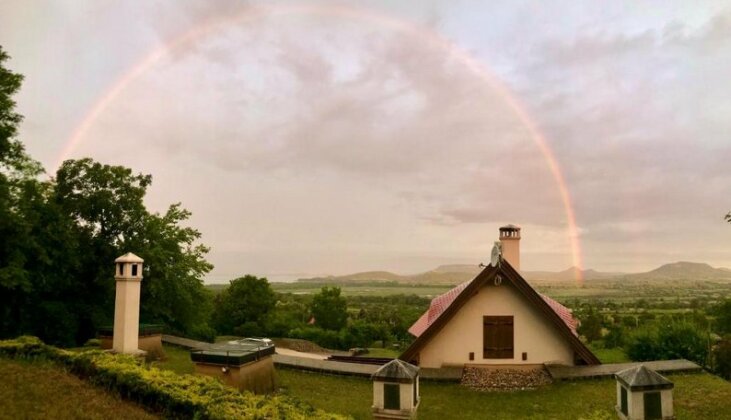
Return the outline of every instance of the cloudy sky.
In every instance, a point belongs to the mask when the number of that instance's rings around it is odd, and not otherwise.
[[[585,2],[559,1],[242,2],[238,1],[55,1],[3,0],[0,4],[0,43],[13,58],[9,66],[27,77],[17,103],[25,118],[20,135],[28,150],[52,175],[61,160],[85,156],[154,175],[147,205],[158,212],[177,201],[193,212],[191,224],[201,230],[215,268],[208,281],[223,281],[249,272],[276,280],[377,269],[406,273],[425,271],[445,262],[475,264],[487,260],[499,225],[513,223],[523,226],[523,269],[561,270],[581,261],[585,268],[616,271],[642,271],[670,261],[689,260],[731,267],[731,227],[722,218],[731,208],[731,5],[726,1]],[[581,257],[573,251],[572,244],[580,244]]]

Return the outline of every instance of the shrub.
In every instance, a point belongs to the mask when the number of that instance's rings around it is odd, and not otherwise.
[[[200,324],[191,328],[190,334],[191,338],[211,343],[215,342],[217,334],[215,329],[206,324]]]
[[[706,365],[708,354],[708,336],[691,323],[682,321],[672,321],[663,324],[660,329],[653,326],[644,327],[636,331],[630,336],[626,348],[627,355],[634,361],[642,361],[685,358],[701,365]]]
[[[131,356],[113,354],[96,350],[89,350],[82,352],[71,352],[46,345],[34,337],[21,337],[14,340],[0,341],[0,355],[21,358],[44,358],[60,363],[73,372],[87,378],[93,383],[117,392],[123,397],[133,400],[162,413],[165,417],[211,419],[258,419],[269,418],[292,419],[338,419],[343,417],[316,410],[289,397],[277,396],[260,396],[247,392],[240,392],[211,377],[179,374],[146,366],[142,361]]]
[[[727,336],[715,346],[713,353],[715,372],[720,376],[728,380],[731,380],[731,336]]]
[[[317,327],[305,327],[303,328],[296,328],[290,331],[289,337],[312,341],[322,347],[333,349],[341,349],[348,347],[343,345],[340,334],[336,331],[327,330]]]

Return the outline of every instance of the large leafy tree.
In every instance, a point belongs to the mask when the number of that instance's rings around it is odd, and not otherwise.
[[[143,283],[141,316],[144,321],[166,323],[173,331],[187,334],[204,331],[210,315],[210,298],[202,283],[202,278],[212,267],[204,258],[209,249],[197,243],[201,234],[193,228],[181,226],[191,215],[178,204],[173,205],[163,214],[151,213],[145,208],[143,200],[151,179],[150,175],[134,174],[129,168],[99,164],[90,159],[65,161],[52,181],[39,181],[42,167],[27,155],[17,135],[22,118],[16,111],[13,96],[21,87],[22,77],[5,67],[8,56],[0,46],[0,337],[33,334],[55,344],[69,345],[80,342],[94,335],[96,328],[112,321],[114,298],[113,259],[124,252],[133,251],[146,259],[145,279]]]
[[[28,302],[27,296],[32,287],[32,274],[29,269],[36,258],[47,262],[47,255],[36,237],[37,221],[44,219],[39,205],[43,200],[45,191],[42,185],[36,180],[36,176],[42,172],[40,165],[28,157],[21,142],[17,138],[18,128],[22,118],[15,110],[16,104],[13,97],[21,87],[23,77],[5,67],[5,63],[10,57],[0,46],[0,334],[4,335],[15,334],[23,328],[23,315],[20,307]]]
[[[190,227],[181,226],[191,214],[178,204],[171,205],[165,214],[148,213],[143,200],[151,180],[150,175],[134,174],[129,168],[101,164],[88,159],[65,161],[57,172],[55,202],[76,224],[83,233],[85,252],[83,257],[87,290],[86,297],[100,299],[106,302],[103,313],[93,314],[100,319],[111,316],[114,285],[110,273],[111,262],[120,254],[130,251],[145,259],[144,279],[142,285],[141,319],[150,322],[162,322],[176,332],[187,333],[206,324],[210,313],[210,298],[202,283],[202,277],[213,268],[204,258],[208,248],[195,242],[201,237],[200,232]]]
[[[347,301],[341,294],[341,289],[338,287],[323,287],[319,293],[314,295],[311,308],[316,324],[324,329],[333,330],[339,330],[346,326],[347,320]]]
[[[250,275],[229,281],[230,285],[216,297],[213,318],[213,323],[219,333],[228,334],[255,335],[263,330],[268,317],[275,307],[276,297],[266,278],[260,278]]]

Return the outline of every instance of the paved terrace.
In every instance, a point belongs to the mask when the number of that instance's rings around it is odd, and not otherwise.
[[[677,360],[656,361],[610,364],[606,364],[591,366],[571,366],[545,365],[554,380],[562,380],[585,379],[611,377],[616,373],[622,370],[642,365],[661,373],[696,372],[703,370],[700,366],[690,361],[683,359],[675,359]]]

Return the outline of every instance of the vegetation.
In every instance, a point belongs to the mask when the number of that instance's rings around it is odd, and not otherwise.
[[[0,417],[20,419],[34,418],[73,419],[124,420],[129,419],[153,419],[157,417],[138,406],[91,385],[51,363],[38,361],[0,359],[0,375],[3,379],[0,383],[0,406],[2,410]]]
[[[215,307],[213,317],[213,322],[219,334],[231,334],[249,336],[259,336],[264,334],[265,324],[276,303],[276,298],[266,278],[259,278],[250,275],[230,281],[230,286],[215,297]]]
[[[144,204],[144,198],[151,181],[150,175],[136,174],[126,167],[105,165],[86,159],[65,161],[51,180],[39,180],[43,167],[27,155],[16,133],[22,117],[15,112],[13,96],[20,89],[22,77],[3,67],[8,56],[0,47],[0,239],[0,338],[29,334],[36,335],[51,343],[67,346],[78,345],[93,337],[99,327],[112,323],[114,301],[113,260],[120,255],[132,250],[145,260],[141,305],[141,322],[165,324],[170,332],[201,337],[215,335],[207,323],[211,308],[209,292],[202,286],[202,278],[213,267],[203,258],[209,249],[197,243],[201,234],[193,228],[182,226],[191,215],[177,203],[162,214],[148,212]]]
[[[337,331],[346,326],[347,320],[347,302],[341,295],[341,291],[339,287],[323,287],[320,292],[313,297],[311,311],[317,325],[326,330],[332,330]]]
[[[616,388],[614,379],[603,379],[555,383],[534,391],[502,392],[485,392],[475,391],[454,383],[421,382],[421,401],[418,413],[419,419],[480,419],[488,417],[498,419],[532,418],[549,419],[566,419],[615,418]],[[357,419],[369,419],[372,400],[372,383],[369,379],[331,376],[284,369],[278,369],[278,375],[283,393],[296,397],[321,409],[350,415]],[[669,375],[670,380],[675,383],[674,396],[676,417],[681,418],[725,418],[731,410],[731,384],[709,374]]]
[[[294,399],[282,396],[258,396],[248,392],[240,392],[211,377],[192,375],[180,375],[170,371],[146,366],[138,359],[125,355],[116,355],[96,350],[72,352],[46,345],[34,337],[22,337],[15,340],[0,341],[0,356],[30,359],[38,358],[57,362],[101,387],[113,390],[125,398],[139,402],[166,417],[220,419],[238,418],[247,419],[274,418],[301,419],[336,419],[341,417],[317,410]]]

